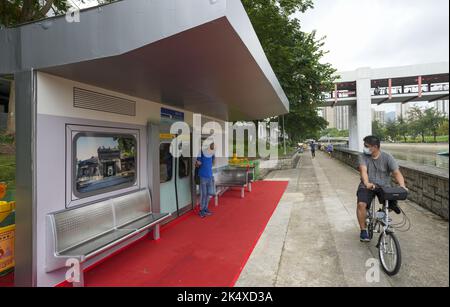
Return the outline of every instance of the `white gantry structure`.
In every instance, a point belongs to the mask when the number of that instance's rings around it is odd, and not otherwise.
[[[449,99],[449,62],[436,63],[375,69],[368,68],[360,68],[354,71],[343,72],[339,72],[334,91],[326,94],[326,107],[346,106],[350,106],[349,117],[349,129],[350,133],[349,146],[351,150],[362,151],[363,147],[363,138],[368,135],[372,134],[372,105],[380,105],[386,103],[407,104],[405,103],[425,101],[431,102]]]

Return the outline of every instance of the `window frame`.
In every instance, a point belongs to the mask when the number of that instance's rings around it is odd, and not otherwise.
[[[138,190],[140,187],[140,161],[141,157],[140,146],[140,131],[138,130],[115,128],[101,127],[85,126],[67,125],[66,144],[66,208],[70,208],[92,202],[96,202],[115,197]],[[77,143],[80,138],[88,136],[95,137],[132,137],[135,141],[135,176],[133,182],[126,183],[89,192],[81,193],[76,189],[77,175],[77,165],[76,161],[77,155]]]

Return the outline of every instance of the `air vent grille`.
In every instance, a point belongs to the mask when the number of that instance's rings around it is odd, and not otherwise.
[[[74,107],[79,108],[92,110],[104,112],[124,115],[131,116],[136,116],[136,103],[137,102],[121,98],[103,94],[78,88],[74,88]]]

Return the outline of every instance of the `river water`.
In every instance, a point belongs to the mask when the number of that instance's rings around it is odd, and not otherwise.
[[[448,152],[449,148],[448,145],[416,144],[383,144],[381,149],[392,154],[396,159],[401,160],[408,161],[424,165],[432,166],[437,167],[443,169],[449,169],[449,156],[441,156],[436,153],[443,152]]]

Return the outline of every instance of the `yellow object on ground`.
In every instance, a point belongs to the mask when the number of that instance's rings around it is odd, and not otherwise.
[[[0,228],[0,274],[7,271],[11,269],[15,266],[14,255],[15,228],[15,224],[7,227]]]

